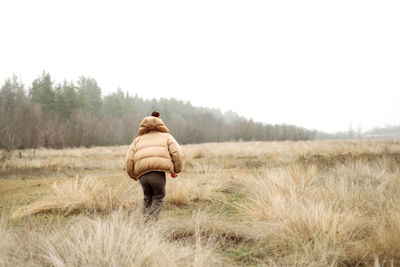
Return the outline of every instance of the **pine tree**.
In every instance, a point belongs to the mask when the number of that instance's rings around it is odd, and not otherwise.
[[[63,87],[63,92],[66,108],[66,115],[69,119],[70,118],[73,111],[79,108],[79,101],[77,93],[76,88],[73,82],[67,83],[68,82],[64,82]]]
[[[78,82],[78,94],[81,106],[83,110],[88,112],[94,115],[101,116],[100,110],[101,111],[102,104],[101,89],[98,85],[95,79],[91,78],[87,78],[81,75]]]
[[[41,76],[34,80],[30,89],[29,95],[31,100],[34,102],[39,103],[46,113],[47,112],[56,111],[56,96],[55,92],[53,88],[53,83],[52,83],[50,74],[43,71]]]

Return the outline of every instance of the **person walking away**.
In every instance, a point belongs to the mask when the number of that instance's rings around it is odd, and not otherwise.
[[[160,113],[154,110],[151,116],[144,118],[140,124],[139,128],[138,135],[133,141],[126,155],[126,169],[129,176],[135,180],[139,180],[142,187],[144,196],[143,213],[145,221],[152,220],[157,221],[160,213],[166,192],[165,188],[166,184],[166,172],[170,173],[172,178],[176,178],[183,168],[183,155],[181,147],[171,134],[161,119]]]

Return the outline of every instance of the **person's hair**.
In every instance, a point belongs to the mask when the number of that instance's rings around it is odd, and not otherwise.
[[[153,111],[151,115],[151,116],[156,117],[160,117],[160,113],[156,111]]]

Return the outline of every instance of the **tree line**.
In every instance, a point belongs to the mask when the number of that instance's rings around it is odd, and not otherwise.
[[[43,72],[28,88],[15,76],[6,79],[0,90],[0,149],[6,150],[45,147],[61,148],[68,147],[115,145],[129,144],[136,135],[140,121],[154,110],[160,111],[164,122],[179,142],[183,144],[194,143],[232,141],[241,140],[245,141],[256,140],[264,141],[271,140],[309,140],[315,137],[316,132],[303,128],[290,125],[272,125],[255,122],[246,119],[233,112],[227,112],[223,113],[219,110],[193,106],[188,102],[165,98],[149,100],[124,92],[120,89],[103,97],[101,89],[95,79],[82,76],[75,82],[69,82],[55,83],[48,72]]]

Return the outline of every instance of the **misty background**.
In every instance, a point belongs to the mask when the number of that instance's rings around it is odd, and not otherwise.
[[[183,143],[235,140],[299,140],[319,138],[384,137],[398,136],[400,121],[398,102],[400,95],[400,34],[400,3],[396,1],[275,1],[79,1],[6,1],[0,3],[0,26],[4,39],[0,44],[1,114],[2,148],[7,143],[21,147],[94,145],[127,143],[136,132],[138,122],[153,109],[159,109],[168,125]]]

